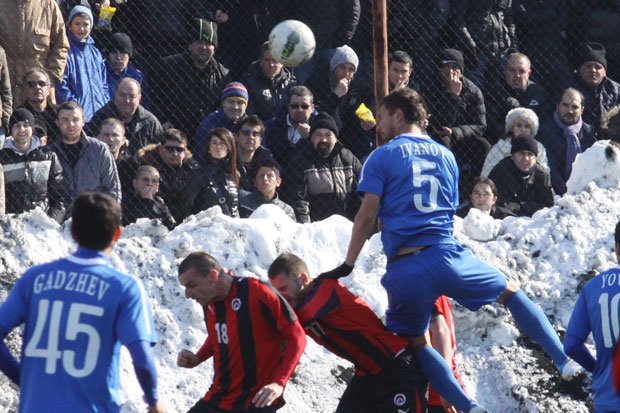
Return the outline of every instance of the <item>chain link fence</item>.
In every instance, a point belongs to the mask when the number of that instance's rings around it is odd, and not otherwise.
[[[375,141],[373,122],[362,119],[357,111],[362,103],[373,111],[372,0],[218,1],[180,0],[128,0],[110,5],[116,9],[112,17],[100,18],[99,4],[92,2],[95,18],[92,36],[106,63],[109,88],[108,112],[94,114],[86,129],[89,135],[105,137],[101,130],[104,119],[135,106],[124,120],[128,144],[116,157],[125,202],[141,202],[135,188],[141,179],[157,181],[159,194],[178,222],[208,205],[219,205],[230,214],[238,215],[240,198],[247,197],[257,180],[278,181],[259,173],[259,162],[266,161],[262,148],[251,161],[248,155],[256,141],[273,153],[280,175],[279,200],[292,205],[298,220],[317,220],[337,212],[352,219],[360,202],[354,190],[361,163],[372,149]],[[578,76],[582,62],[604,62],[608,78],[617,78],[620,44],[616,22],[620,15],[619,2],[552,0],[546,1],[392,0],[388,2],[388,43],[391,54],[389,72],[391,87],[410,86],[425,96],[430,112],[427,134],[453,150],[459,164],[461,201],[466,207],[478,176],[494,177],[500,205],[521,216],[553,203],[551,188],[562,195],[569,165],[566,145],[555,142],[565,138],[554,114],[566,87],[572,85],[589,99],[598,99]],[[315,56],[308,64],[290,70],[274,64],[264,43],[275,24],[288,18],[308,23],[318,41]],[[350,153],[335,146],[339,156],[323,157],[308,136],[313,120],[323,111],[333,116],[341,143]],[[542,166],[528,180],[511,157],[511,139],[526,134],[537,140],[537,160]],[[142,90],[119,97],[118,80],[126,76],[136,79]],[[149,202],[138,215],[165,216],[165,207]],[[620,89],[605,98],[598,117],[615,105]],[[58,138],[57,124],[49,116],[44,120],[51,141]],[[135,179],[138,166],[152,164],[159,171]],[[209,161],[219,145],[227,148],[226,162]],[[223,104],[223,96],[248,104],[233,108]],[[576,147],[582,151],[595,140],[593,132]],[[606,55],[594,46],[582,49],[584,42],[598,42],[606,48]],[[353,77],[338,68],[352,63],[356,70]],[[260,122],[239,122],[249,114],[256,115]],[[598,128],[598,118],[586,111],[588,121]],[[72,4],[64,2],[66,19]],[[350,45],[355,56],[339,46]],[[255,195],[252,208],[263,202]],[[181,156],[183,168],[175,164]],[[533,149],[527,141],[522,148]],[[342,85],[341,77],[351,81]]]

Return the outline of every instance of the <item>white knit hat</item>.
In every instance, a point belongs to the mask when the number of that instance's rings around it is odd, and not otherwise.
[[[539,121],[538,117],[534,111],[530,109],[522,107],[511,109],[508,113],[505,120],[505,134],[507,135],[512,129],[514,123],[520,118],[522,118],[528,121],[532,128],[532,137],[535,137],[537,134],[539,126]]]

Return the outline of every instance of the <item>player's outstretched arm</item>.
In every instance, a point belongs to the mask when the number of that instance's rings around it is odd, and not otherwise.
[[[355,217],[350,242],[344,264],[334,269],[321,274],[316,278],[329,278],[336,279],[347,276],[351,273],[353,269],[358,256],[366,241],[370,235],[376,221],[378,209],[380,204],[380,196],[370,193],[365,193],[360,207]]]
[[[143,390],[145,399],[149,407],[147,411],[157,413],[164,413],[165,409],[163,403],[158,400],[157,379],[157,373],[154,361],[153,349],[151,343],[143,340],[131,343],[127,346],[132,358],[136,375]]]

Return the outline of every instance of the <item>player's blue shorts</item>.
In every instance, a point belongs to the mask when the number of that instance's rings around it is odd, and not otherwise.
[[[387,264],[386,272],[381,281],[388,294],[389,305],[386,315],[388,329],[398,334],[415,337],[423,335],[428,328],[434,303],[439,296],[444,295],[452,298],[470,310],[475,311],[483,305],[495,302],[507,287],[506,277],[498,270],[474,256],[471,251],[455,243],[432,246],[416,254],[397,259]]]

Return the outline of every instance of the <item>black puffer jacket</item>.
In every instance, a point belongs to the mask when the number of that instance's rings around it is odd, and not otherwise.
[[[68,200],[67,192],[64,183],[61,165],[55,153],[48,149],[40,146],[38,138],[33,137],[32,147],[25,155],[21,153],[14,148],[11,138],[6,141],[4,149],[0,150],[0,162],[3,166],[5,182],[6,208],[6,213],[21,213],[33,209],[38,206],[47,212],[50,217],[60,223],[63,221]]]
[[[531,216],[537,211],[545,207],[549,207],[553,206],[553,192],[549,175],[537,162],[529,173],[525,174],[518,169],[511,158],[507,157],[494,167],[488,177],[496,184],[498,191],[498,200],[497,205],[501,206],[511,211],[518,216]]]
[[[265,76],[260,66],[259,62],[253,62],[248,71],[242,76],[241,81],[247,89],[249,94],[249,99],[247,113],[256,115],[264,121],[266,121],[277,115],[279,111],[283,109],[286,103],[289,88],[296,84],[295,76],[284,66],[281,71],[274,79],[270,79]]]
[[[173,167],[166,164],[161,157],[158,152],[159,145],[150,145],[138,151],[138,158],[141,165],[150,165],[155,167],[160,173],[160,186],[158,195],[162,197],[177,223],[181,223],[187,216],[199,212],[201,209],[197,200],[201,189],[200,183],[205,181],[204,176],[197,161],[193,159],[188,151],[189,158],[184,161],[181,166]]]
[[[154,199],[142,198],[133,193],[133,192],[123,196],[122,203],[122,222],[124,226],[134,223],[137,219],[142,218],[157,219],[170,230],[177,224],[171,214],[169,209],[161,198],[157,196]]]
[[[482,93],[478,87],[467,78],[463,77],[462,80],[463,85],[461,93],[458,96],[449,92],[439,79],[436,80],[432,88],[427,90],[423,90],[423,93],[429,106],[429,110],[431,115],[430,124],[431,136],[433,136],[433,130],[438,129],[442,126],[452,129],[452,134],[451,139],[452,143],[466,139],[472,139],[483,136],[486,128],[486,109],[484,99]]]
[[[230,161],[228,157],[221,160],[215,160],[209,156],[206,160],[203,166],[204,174],[204,181],[199,185],[203,188],[199,192],[198,204],[200,209],[204,210],[216,205],[219,205],[224,214],[234,217],[239,217],[239,190],[232,178],[229,165]]]
[[[293,180],[295,189],[293,205],[298,222],[306,223],[312,221],[318,221],[326,218],[334,214],[340,214],[353,221],[361,201],[357,193],[358,179],[362,166],[359,160],[347,149],[337,142],[333,150],[327,158],[323,158],[313,147],[309,146],[295,158],[294,163],[296,167]]]

